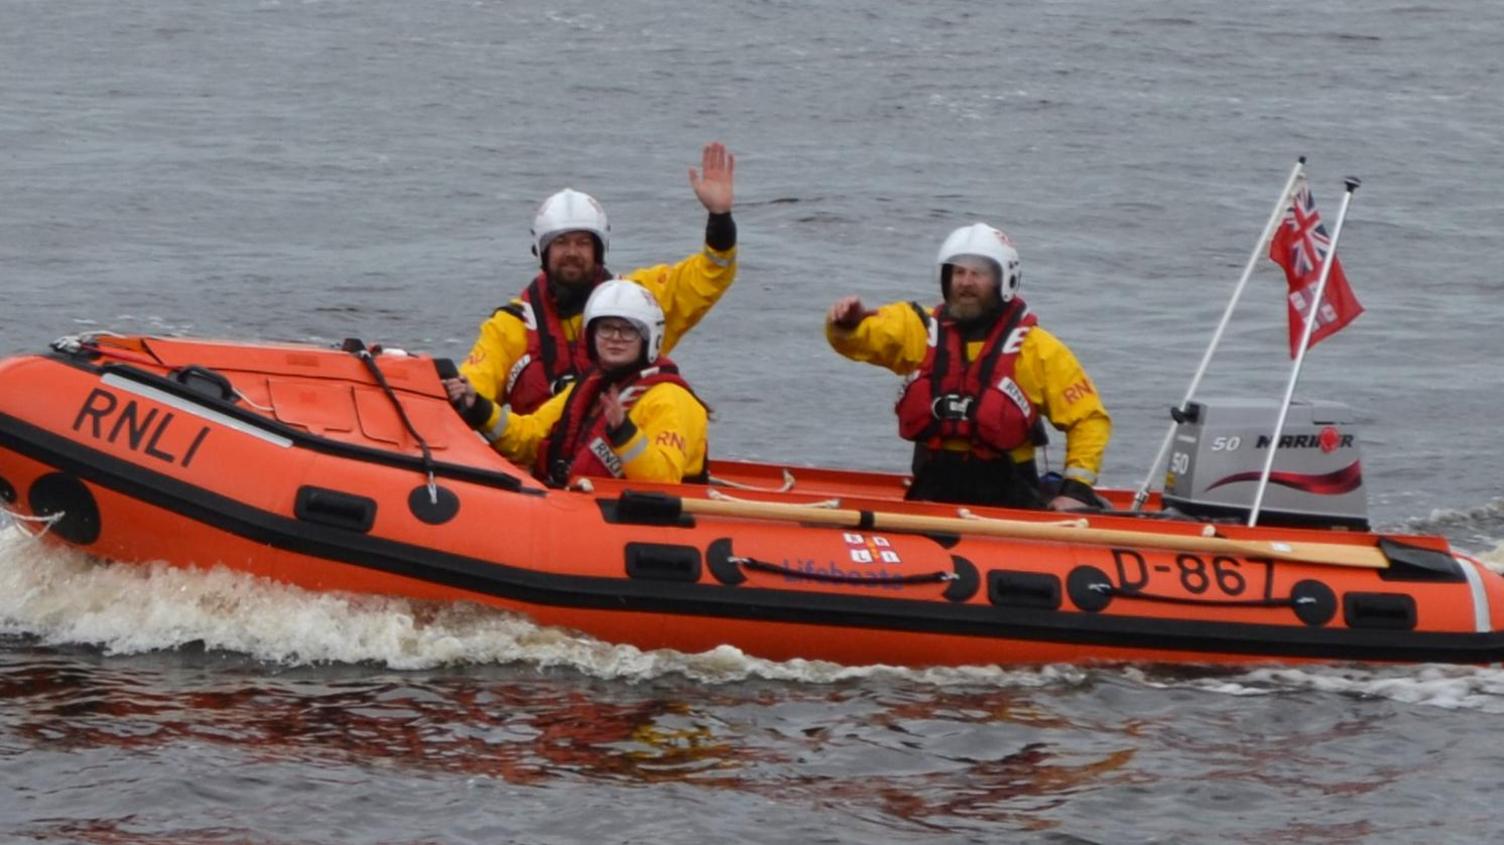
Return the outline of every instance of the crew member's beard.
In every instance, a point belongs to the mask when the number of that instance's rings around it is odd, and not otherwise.
[[[566,317],[576,315],[582,312],[592,290],[592,285],[588,279],[577,283],[568,283],[550,278],[550,288],[556,309],[559,314]]]
[[[1001,311],[1002,302],[994,293],[977,298],[962,298],[954,297],[946,302],[946,312],[949,317],[959,323],[966,324],[989,320]]]

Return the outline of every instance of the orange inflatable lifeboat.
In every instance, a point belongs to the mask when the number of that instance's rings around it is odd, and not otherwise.
[[[588,490],[546,489],[486,446],[449,407],[435,359],[369,350],[352,341],[344,349],[99,336],[58,342],[50,353],[0,361],[0,501],[36,533],[107,559],[226,567],[310,588],[485,603],[609,641],[694,652],[728,644],[768,659],[815,658],[850,664],[948,665],[1102,661],[1236,662],[1341,661],[1495,662],[1504,657],[1504,579],[1437,538],[1303,527],[1256,527],[1108,508],[1081,516],[903,502],[900,476],[717,461],[711,486],[595,481]]]

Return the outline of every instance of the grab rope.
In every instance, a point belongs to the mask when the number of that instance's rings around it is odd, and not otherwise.
[[[419,434],[409,418],[402,404],[390,386],[370,350],[359,339],[351,338],[345,340],[341,348],[355,355],[363,362],[394,407],[407,432],[411,435],[420,448],[423,466],[427,477],[427,489],[431,504],[437,505],[438,501],[435,466],[430,449],[425,439]]]
[[[54,525],[66,516],[66,511],[61,511],[45,516],[35,516],[18,513],[0,505],[0,516],[19,522],[34,523],[42,523],[43,527],[39,532],[33,533],[29,531],[25,532],[28,537],[34,540],[38,540],[47,534]]]
[[[110,337],[123,338],[127,336],[115,332],[103,330],[99,331],[59,337],[48,346],[56,351],[75,356],[84,353],[150,366],[160,366],[161,362],[156,357],[96,344],[95,339],[102,337]]]
[[[231,389],[234,395],[251,407],[259,411],[269,414],[274,414],[275,410],[273,407],[265,406],[258,404],[239,389],[232,386]]]
[[[1264,608],[1292,607],[1315,604],[1317,599],[1310,596],[1245,600],[1205,600],[1174,596],[1168,596],[1121,589],[1109,583],[1097,583],[1087,586],[1091,591],[1108,596],[1171,604],[1200,606]]]
[[[740,498],[712,489],[707,489],[707,498],[723,501],[747,503],[758,503],[758,500]],[[837,498],[829,498],[820,501],[805,503],[801,506],[828,509],[833,509],[841,507],[841,500]]]
[[[952,572],[944,572],[940,571],[902,576],[869,578],[855,573],[850,575],[825,573],[816,571],[804,571],[743,556],[731,556],[726,559],[751,570],[828,583],[865,584],[911,584],[942,583],[958,580],[959,576]]]
[[[782,472],[784,481],[782,485],[777,488],[756,486],[717,477],[713,475],[709,476],[709,484],[726,487],[733,489],[754,492],[766,492],[781,493],[791,491],[796,483],[796,478],[789,469],[783,467]]]
[[[126,336],[106,329],[92,332],[81,333],[76,335],[66,335],[58,338],[49,344],[50,349],[67,354],[76,354],[88,347],[94,346],[94,340],[100,337],[109,337],[122,338]]]

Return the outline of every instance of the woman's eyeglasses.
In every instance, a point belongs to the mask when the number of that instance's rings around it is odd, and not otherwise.
[[[598,336],[610,339],[627,341],[637,339],[642,335],[635,326],[629,323],[600,322],[595,327],[595,331]]]

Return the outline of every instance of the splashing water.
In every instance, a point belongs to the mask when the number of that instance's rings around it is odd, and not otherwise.
[[[1425,534],[1444,534],[1456,545],[1474,553],[1497,546],[1501,543],[1500,537],[1504,537],[1504,498],[1497,498],[1476,507],[1460,510],[1440,509],[1432,511],[1427,517],[1408,520],[1402,527],[1407,532]],[[1489,558],[1483,555],[1478,556],[1486,562],[1498,562],[1497,558]],[[1496,548],[1490,555],[1499,553]]]
[[[210,570],[178,568],[161,562],[140,565],[110,564],[72,550],[37,543],[13,525],[0,529],[0,634],[33,636],[48,644],[86,644],[113,654],[131,654],[200,645],[285,665],[372,662],[408,671],[450,664],[502,664],[525,661],[541,668],[563,667],[601,678],[645,680],[676,673],[705,683],[727,683],[753,678],[813,683],[831,683],[867,677],[895,677],[936,684],[964,683],[1028,687],[1079,683],[1086,673],[1070,666],[1008,671],[993,666],[915,670],[885,666],[852,667],[815,660],[766,661],[725,645],[696,655],[609,644],[562,629],[538,626],[521,616],[473,604],[430,604],[401,598],[313,592],[216,567]]]
[[[1010,669],[994,666],[917,669],[887,666],[847,666],[815,660],[767,661],[726,645],[696,654],[609,644],[564,629],[539,626],[521,616],[473,604],[429,604],[401,598],[313,592],[216,567],[211,570],[186,569],[159,563],[139,565],[109,564],[75,551],[37,543],[15,526],[0,527],[0,634],[35,637],[45,644],[93,645],[108,654],[133,654],[197,646],[242,654],[280,665],[374,662],[397,670],[422,670],[444,665],[527,663],[540,669],[561,668],[600,678],[637,682],[675,674],[712,685],[755,679],[824,685],[865,679],[934,685],[1024,688],[1075,687],[1106,679],[1159,688],[1188,688],[1236,697],[1318,691],[1438,707],[1504,713],[1504,669],[1450,666],[1365,667],[1361,666],[1259,667],[1250,670],[1055,666]],[[1504,543],[1482,558],[1504,566]]]

